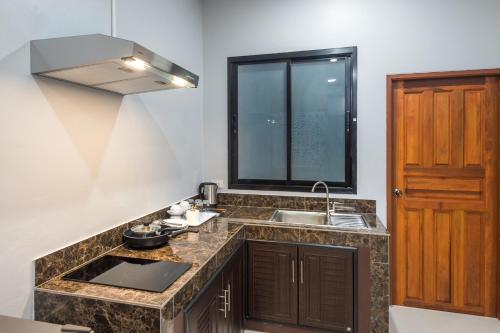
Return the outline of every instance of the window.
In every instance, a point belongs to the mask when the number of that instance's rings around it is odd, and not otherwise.
[[[229,132],[229,187],[239,189],[308,191],[316,181],[323,180],[336,192],[356,193],[356,47],[228,58]]]

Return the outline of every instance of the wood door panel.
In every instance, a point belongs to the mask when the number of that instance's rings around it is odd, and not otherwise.
[[[459,199],[464,200],[475,200],[477,201],[482,199],[483,188],[481,179],[476,178],[440,177],[410,176],[405,177],[405,185],[407,197],[408,199],[417,198],[438,198],[442,200],[455,200]]]
[[[418,90],[427,89],[452,89],[457,86],[476,86],[481,89],[485,82],[485,78],[480,76],[475,76],[473,77],[463,77],[443,78],[421,79],[403,81],[404,88],[408,91],[412,91],[412,89],[420,89]]]
[[[482,145],[482,132],[483,134],[482,125],[482,114],[484,109],[485,97],[484,91],[476,90],[468,91],[464,92],[464,139],[464,166],[477,166],[481,165]]]
[[[249,315],[251,318],[268,320],[285,323],[297,324],[298,297],[297,282],[297,247],[292,245],[258,242],[250,242],[248,245],[248,281]]]
[[[405,279],[404,284],[405,288],[404,295],[399,304],[423,306],[428,305],[437,305],[449,310],[456,310],[462,308],[468,313],[481,313],[484,309],[484,290],[482,282],[485,275],[485,266],[484,235],[482,230],[483,213],[478,212],[448,211],[428,209],[410,209],[405,211],[405,234],[403,255],[397,256],[404,259],[397,265],[404,266]]]
[[[219,311],[218,329],[218,333],[238,333],[242,331],[243,309],[243,284],[242,280],[243,260],[243,248],[240,248],[233,256],[233,257],[226,265],[222,271],[221,276],[220,295],[228,297],[226,309],[226,313]],[[221,308],[225,309],[222,303]],[[223,299],[220,300],[223,303]]]
[[[407,177],[411,176],[438,177],[451,177],[478,178],[482,179],[485,175],[485,171],[484,168],[477,167],[459,168],[439,167],[427,168],[423,168],[405,167],[403,171]]]
[[[435,241],[436,265],[436,302],[450,304],[451,302],[451,293],[452,283],[451,278],[452,270],[451,272],[452,260],[452,249],[451,245],[452,241],[452,211],[435,211],[434,218]]]
[[[422,119],[421,102],[421,93],[413,93],[405,96],[405,110],[404,114],[405,136],[405,157],[406,165],[421,165],[421,154],[422,128],[421,123]]]
[[[498,136],[498,113],[496,92],[500,91],[496,77],[478,79],[470,78],[466,80],[449,78],[439,81],[423,80],[417,84],[397,84],[393,90],[394,123],[394,185],[403,191],[403,196],[393,201],[395,220],[393,227],[393,255],[394,275],[393,302],[398,304],[494,316],[496,312],[496,277],[493,269],[496,265],[496,247],[494,237],[497,220],[497,141],[490,139]]]
[[[481,308],[484,304],[482,300],[482,284],[481,282],[484,277],[484,252],[482,232],[482,226],[483,214],[475,212],[464,212],[464,222],[463,243],[461,246],[465,249],[464,254],[463,263],[465,276],[464,281],[465,288],[464,291],[464,306]]]
[[[473,168],[464,168],[464,148],[463,150],[464,142],[464,112],[463,99],[464,93],[462,89],[453,90],[453,97],[450,106],[451,117],[450,121],[451,125],[451,145],[452,149],[451,164],[445,169],[453,170],[457,170],[459,176],[466,177],[466,172],[472,172]],[[474,168],[483,171],[485,170],[480,167]]]
[[[325,248],[310,246],[299,246],[299,258],[301,265],[299,283],[299,324],[306,326],[330,330],[337,332],[347,332],[352,331],[354,318],[353,311],[354,302],[353,257],[353,251],[349,249]]]
[[[190,308],[186,314],[186,327],[185,329],[187,333],[218,333],[219,329],[218,325],[219,301],[218,294],[220,278],[218,278],[212,282],[208,288],[203,293],[199,300]]]
[[[437,92],[434,96],[434,130],[434,165],[450,165],[452,152],[451,123],[451,119],[452,113],[450,109],[450,100],[452,93],[451,91],[445,91],[441,92]]]
[[[423,300],[423,269],[422,265],[423,261],[423,255],[422,251],[423,245],[423,216],[424,218],[423,210],[408,210],[406,213],[406,252],[407,259],[406,282],[407,289],[406,294],[408,298],[415,300]]]
[[[473,210],[482,212],[486,212],[487,208],[483,203],[479,203],[479,205],[476,201],[460,200],[454,200],[450,198],[441,201],[431,197],[424,198],[423,196],[418,198],[408,198],[404,204],[402,204],[405,209],[417,209],[422,208],[423,204],[427,208],[431,209],[442,210]]]

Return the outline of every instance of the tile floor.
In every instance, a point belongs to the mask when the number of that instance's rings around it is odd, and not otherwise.
[[[454,313],[406,307],[398,306],[391,306],[390,311],[390,333],[421,333],[425,332],[440,333],[500,333],[500,322],[497,318],[492,318]]]
[[[437,311],[414,308],[398,306],[391,306],[390,311],[390,333],[500,333],[500,321],[494,318],[483,317],[477,316]],[[262,333],[248,330],[244,333]]]

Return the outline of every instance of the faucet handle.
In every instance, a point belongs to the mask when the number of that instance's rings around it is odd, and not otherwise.
[[[338,202],[333,201],[331,207],[331,209],[329,206],[329,211],[330,215],[334,214],[336,210]]]

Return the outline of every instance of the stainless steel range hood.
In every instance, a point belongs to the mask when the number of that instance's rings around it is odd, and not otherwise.
[[[31,73],[42,76],[74,83],[125,95],[160,90],[179,88],[197,88],[199,77],[191,72],[175,64],[134,42],[100,34],[86,35],[38,40],[31,41]]]

